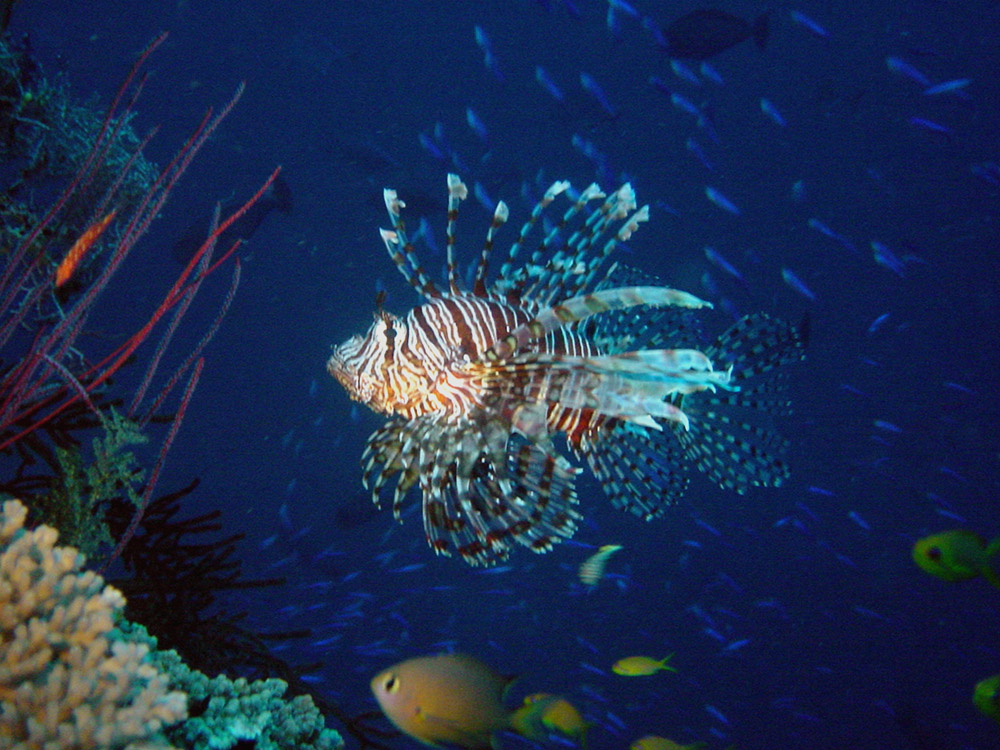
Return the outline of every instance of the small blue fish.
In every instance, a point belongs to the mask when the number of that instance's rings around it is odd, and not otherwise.
[[[930,79],[920,71],[910,64],[897,57],[890,56],[886,58],[887,68],[892,72],[902,75],[910,79],[925,88],[931,85]]]
[[[927,88],[923,91],[924,95],[929,96],[934,96],[946,93],[951,93],[958,92],[965,93],[963,90],[971,83],[970,79],[955,79],[931,86]]]
[[[884,313],[876,318],[868,327],[867,332],[870,336],[875,333],[887,322],[890,317],[890,313]]]
[[[873,425],[878,429],[895,434],[900,434],[904,431],[900,427],[886,420],[877,419],[873,421]]]
[[[409,573],[416,572],[423,569],[425,567],[425,563],[412,563],[392,570],[391,572],[396,573]]]
[[[484,65],[491,74],[501,82],[505,82],[505,77],[499,67],[497,59],[493,52],[491,43],[485,31],[477,24],[474,28],[474,34],[476,42],[484,54]]]
[[[871,240],[870,244],[875,262],[879,265],[891,271],[900,277],[904,277],[905,273],[905,263],[896,256],[886,244],[875,240]]]
[[[784,281],[788,286],[801,295],[811,301],[816,301],[816,296],[799,278],[796,274],[789,269],[784,267],[780,270]]]
[[[435,159],[442,162],[446,160],[444,153],[440,150],[435,142],[426,134],[422,132],[418,134],[418,140],[422,148]]]
[[[691,115],[700,120],[703,116],[701,109],[688,99],[679,93],[673,91],[670,95],[671,103],[678,109],[686,113]]]
[[[556,85],[554,81],[544,68],[536,65],[535,76],[536,81],[555,99],[560,102],[564,101],[565,96],[561,89]]]
[[[866,531],[871,531],[871,527],[857,512],[852,510],[848,512],[847,517],[855,523],[860,527]]]
[[[706,712],[723,724],[728,726],[730,723],[723,713],[717,708],[711,705],[706,705],[705,708]]]
[[[606,113],[612,118],[617,118],[618,114],[611,104],[603,89],[591,75],[581,71],[580,78],[580,82],[585,91],[592,95]]]
[[[475,24],[474,29],[474,37],[477,44],[483,52],[491,52],[491,44],[488,36],[481,26]]]
[[[850,240],[833,230],[827,225],[819,220],[814,218],[807,219],[807,226],[840,243],[844,248],[858,255],[858,250]]]
[[[634,19],[639,17],[639,12],[634,6],[624,0],[608,0],[609,7],[622,12]]]
[[[721,643],[726,643],[726,637],[713,628],[705,627],[702,632],[706,635]]]
[[[497,204],[487,193],[483,185],[478,181],[476,181],[473,186],[473,194],[476,199],[488,212],[492,213],[495,209]]]
[[[714,171],[714,166],[707,156],[703,148],[692,138],[688,138],[685,145],[687,149],[704,167],[710,171]]]
[[[760,98],[760,108],[763,113],[776,124],[782,127],[786,127],[786,120],[777,109],[771,101],[765,98]]]
[[[670,63],[671,69],[676,76],[687,82],[697,86],[701,86],[701,81],[695,73],[689,67],[679,60],[673,59]]]
[[[442,255],[440,246],[434,236],[432,228],[426,217],[421,216],[416,230],[411,237],[412,242],[422,241],[425,246],[431,251],[431,255],[438,257]]]
[[[717,251],[711,247],[705,247],[704,252],[707,260],[743,284],[746,283],[742,274],[727,260]]]
[[[741,213],[740,209],[736,206],[719,191],[715,187],[707,186],[705,189],[705,194],[709,201],[718,207],[738,217]]]
[[[659,49],[664,50],[668,48],[669,43],[658,23],[649,16],[643,16],[641,20],[641,27],[652,36],[654,42]]]
[[[620,39],[622,32],[618,14],[614,5],[609,2],[606,14],[606,24],[608,29],[615,38]]]
[[[486,127],[482,120],[472,108],[466,107],[466,122],[479,139],[485,143],[488,142],[488,135]]]
[[[913,125],[934,133],[945,135],[951,135],[951,129],[944,125],[928,119],[914,116],[909,118],[908,122]]]
[[[722,85],[725,82],[721,75],[711,64],[706,61],[702,61],[699,66],[699,70],[701,74],[705,79],[709,80],[718,85]]]
[[[805,28],[818,37],[828,40],[831,36],[829,32],[818,23],[801,12],[793,9],[790,13],[791,20],[795,23]]]
[[[959,383],[952,381],[945,381],[943,384],[945,388],[957,391],[964,394],[972,394],[975,392],[973,390]]]
[[[723,535],[720,531],[703,520],[701,519],[697,518],[693,520],[697,525],[701,527],[717,537],[721,537]]]
[[[1000,165],[993,161],[986,161],[973,164],[970,169],[973,174],[985,182],[996,187],[1000,187]]]

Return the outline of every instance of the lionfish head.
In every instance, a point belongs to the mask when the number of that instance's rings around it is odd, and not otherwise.
[[[381,310],[376,313],[374,322],[365,335],[355,335],[335,348],[327,364],[328,372],[336,378],[352,399],[363,403],[376,411],[389,414],[393,412],[396,401],[385,372],[393,367],[393,355],[397,338],[405,335],[405,325],[395,316]]]

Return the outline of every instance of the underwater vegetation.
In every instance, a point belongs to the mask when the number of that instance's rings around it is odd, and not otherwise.
[[[231,284],[216,318],[181,364],[169,376],[158,377],[162,359],[203,281],[234,253],[238,241],[214,259],[215,238],[253,204],[255,197],[216,226],[137,331],[103,351],[82,348],[79,341],[107,285],[150,226],[190,162],[239,98],[241,88],[219,114],[209,113],[165,169],[155,174],[141,154],[156,130],[137,140],[128,125],[144,81],[143,64],[164,39],[161,35],[141,54],[103,118],[74,114],[84,110],[65,104],[63,88],[37,82],[26,51],[15,57],[8,49],[8,148],[25,162],[10,179],[6,192],[12,207],[22,189],[34,196],[45,193],[36,186],[75,168],[46,210],[18,203],[14,218],[29,217],[33,222],[23,227],[4,214],[5,239],[10,240],[0,279],[0,448],[14,466],[0,487],[9,494],[31,501],[39,520],[57,525],[68,541],[91,553],[111,541],[102,519],[108,501],[121,494],[136,506],[133,518],[110,557],[114,559],[135,529],[154,490],[164,460],[178,430],[203,366],[202,352],[221,323],[239,283],[240,263],[234,259]],[[110,382],[120,369],[133,361],[162,320],[160,340],[147,356],[142,377],[132,394],[114,393]],[[157,458],[147,477],[131,450],[146,441],[153,422],[167,424]],[[79,436],[86,432],[98,434],[86,447]]]
[[[197,480],[175,492],[154,496],[157,481],[203,369],[202,353],[225,317],[240,280],[239,238],[215,253],[217,239],[269,191],[279,170],[275,170],[254,196],[224,217],[218,208],[195,252],[137,330],[99,351],[84,333],[108,283],[145,234],[190,163],[239,98],[243,86],[218,113],[209,111],[172,160],[161,171],[143,158],[143,150],[156,131],[138,139],[131,128],[134,106],[145,81],[144,64],[167,35],[160,35],[143,51],[103,116],[69,102],[67,88],[44,80],[26,48],[15,51],[5,38],[0,53],[5,184],[0,217],[0,464],[0,492],[8,496],[0,526],[0,577],[5,581],[0,660],[0,740],[65,750],[91,747],[226,748],[249,742],[258,748],[339,748],[343,742],[324,717],[338,717],[364,743],[366,728],[328,702],[319,710],[301,680],[311,667],[292,667],[272,654],[268,644],[305,633],[257,633],[240,623],[243,614],[224,611],[216,599],[219,592],[281,585],[282,579],[246,580],[233,553],[242,534],[217,537],[219,510],[181,519],[181,502],[197,487]],[[204,280],[228,261],[233,275],[214,318],[171,373],[160,375],[160,364]],[[142,368],[135,389],[121,389],[114,378],[124,366]],[[89,559],[91,567],[125,573],[106,586],[100,573],[82,570]]]

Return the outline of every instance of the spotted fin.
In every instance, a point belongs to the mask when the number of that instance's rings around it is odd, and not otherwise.
[[[596,431],[582,441],[580,450],[614,506],[647,520],[660,516],[669,507],[677,503],[687,488],[689,476],[686,470],[683,450],[671,431],[655,431],[619,422],[611,430]]]
[[[585,322],[584,334],[596,343],[601,352],[614,354],[641,349],[678,348],[703,349],[710,341],[696,312],[688,308],[655,306],[641,306],[608,311]],[[653,274],[622,264],[616,264],[594,291],[623,287],[668,286],[666,282]]]
[[[782,457],[787,451],[788,441],[774,428],[773,417],[790,414],[791,407],[786,392],[786,376],[775,368],[801,360],[804,356],[808,327],[807,321],[797,327],[762,313],[744,317],[718,338],[706,352],[718,366],[732,366],[732,383],[739,387],[739,391],[700,393],[678,398],[689,421],[689,430],[673,429],[689,459],[710,479],[721,487],[744,493],[752,486],[778,486],[788,478],[790,469]]]

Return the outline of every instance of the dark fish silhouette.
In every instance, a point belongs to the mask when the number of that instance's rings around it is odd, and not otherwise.
[[[286,214],[291,212],[293,206],[291,190],[280,172],[264,195],[224,232],[218,237],[217,246],[225,251],[238,239],[246,240],[250,238],[273,209]],[[201,218],[188,227],[172,247],[172,256],[179,264],[186,265],[209,236],[211,221],[211,214]],[[220,214],[220,221],[227,217],[227,204],[223,204]],[[228,205],[229,210],[233,210],[239,205]]]
[[[715,9],[699,9],[691,12],[673,21],[665,30],[665,37],[668,44],[667,51],[671,58],[706,60],[752,37],[759,49],[765,48],[769,32],[769,12],[762,13],[752,23],[739,16]]]

